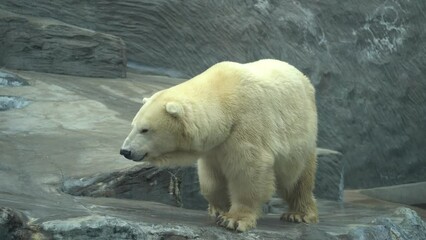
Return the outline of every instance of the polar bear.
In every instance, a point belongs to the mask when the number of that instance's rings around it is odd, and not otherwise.
[[[266,59],[250,63],[223,62],[216,64],[204,72],[185,82],[170,88],[158,92],[148,99],[144,99],[144,104],[134,118],[131,131],[121,147],[120,154],[129,159],[136,161],[146,161],[158,166],[170,166],[185,165],[197,162],[201,193],[209,203],[209,213],[216,218],[217,224],[226,228],[241,231],[245,231],[256,226],[256,222],[261,212],[261,205],[269,200],[275,189],[289,205],[289,212],[282,215],[281,220],[292,222],[316,223],[318,219],[316,203],[313,193],[316,165],[317,116],[315,100],[315,91],[308,78],[294,67],[282,61]]]

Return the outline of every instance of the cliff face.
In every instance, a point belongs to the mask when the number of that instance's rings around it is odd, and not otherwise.
[[[168,69],[187,77],[195,75],[218,61],[227,60],[245,62],[263,58],[276,58],[290,62],[307,74],[316,86],[320,123],[319,146],[334,149],[343,153],[346,164],[345,182],[348,187],[369,187],[426,180],[426,106],[426,27],[426,5],[426,1],[364,0],[357,1],[315,0],[290,1],[264,0],[201,1],[158,0],[89,1],[79,0],[49,1],[5,0],[0,5],[2,9],[21,14],[55,18],[70,24],[121,37],[126,43],[129,60],[152,67]]]
[[[118,37],[82,28],[49,18],[31,17],[31,16],[15,14],[7,11],[0,10],[0,66],[14,69],[18,69],[83,76],[100,77],[126,77],[126,59],[124,42]]]

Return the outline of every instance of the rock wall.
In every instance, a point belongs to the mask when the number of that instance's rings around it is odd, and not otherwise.
[[[81,76],[98,77],[126,77],[126,59],[124,42],[119,38],[111,35],[95,32],[91,30],[81,28],[48,18],[30,17],[0,10],[0,66],[13,69],[28,70]]]
[[[190,1],[166,0],[114,1],[110,0],[98,1],[71,0],[57,1],[3,0],[1,4],[3,8],[22,14],[50,17],[83,27],[119,36],[127,43],[129,59],[144,65],[169,69],[179,72],[188,77],[200,72],[214,63],[223,60],[246,62],[261,58],[276,58],[290,62],[307,74],[316,86],[320,125],[319,146],[337,150],[343,153],[346,166],[345,182],[348,187],[370,187],[422,181],[426,181],[426,106],[426,54],[425,1],[368,0],[352,1],[325,0],[321,1],[306,0],[294,1],[262,0],[242,0],[220,1],[206,0]]]

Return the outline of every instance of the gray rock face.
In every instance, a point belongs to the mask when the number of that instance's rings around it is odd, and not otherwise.
[[[377,218],[371,222],[375,225],[369,226],[359,227],[352,230],[348,233],[348,239],[367,239],[371,240],[388,239],[426,239],[426,225],[424,221],[412,210],[407,208],[398,208],[395,212],[391,217],[396,217],[400,219],[399,221],[395,221],[390,218],[385,216]]]
[[[159,169],[155,167],[136,167],[132,169],[120,171],[109,174],[103,174],[96,176],[76,179],[71,178],[64,181],[62,187],[62,191],[77,196],[105,197],[124,198],[158,202],[170,205],[191,209],[207,209],[207,203],[200,193],[196,167],[183,167],[172,169]]]
[[[337,2],[333,0],[315,1],[235,0],[218,3],[214,1],[143,0],[139,1],[79,1],[71,0],[59,1],[39,0],[36,4],[31,0],[3,0],[3,7],[17,13],[51,17],[86,28],[109,33],[122,37],[129,48],[129,59],[144,65],[178,71],[189,77],[200,72],[218,61],[227,60],[245,62],[263,58],[276,58],[290,62],[307,74],[316,86],[319,114],[319,146],[334,149],[344,154],[346,185],[350,187],[371,187],[406,183],[426,180],[426,136],[426,83],[425,79],[426,67],[426,31],[424,27],[426,6],[426,1],[393,1],[369,0]]]
[[[314,193],[317,198],[339,201],[343,201],[344,181],[344,167],[343,156],[341,153],[330,150],[324,149],[317,149],[317,161],[318,163],[316,179]]]
[[[43,72],[66,74],[82,76],[103,77],[126,77],[126,59],[124,42],[120,38],[110,35],[104,34],[81,28],[50,19],[29,17],[15,14],[6,11],[0,10],[0,66],[14,69],[31,70]]]

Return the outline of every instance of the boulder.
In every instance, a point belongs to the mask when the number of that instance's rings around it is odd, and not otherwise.
[[[317,198],[325,199],[337,201],[343,201],[344,181],[344,168],[343,155],[340,153],[332,150],[317,148],[317,160],[318,164],[316,178],[314,194]]]
[[[171,169],[161,169],[150,166],[138,166],[133,168],[105,174],[100,174],[95,176],[80,178],[69,178],[65,180],[62,185],[61,190],[66,193],[77,196],[104,197],[123,198],[158,202],[174,206],[192,209],[207,209],[207,203],[200,193],[196,167],[182,167]]]

